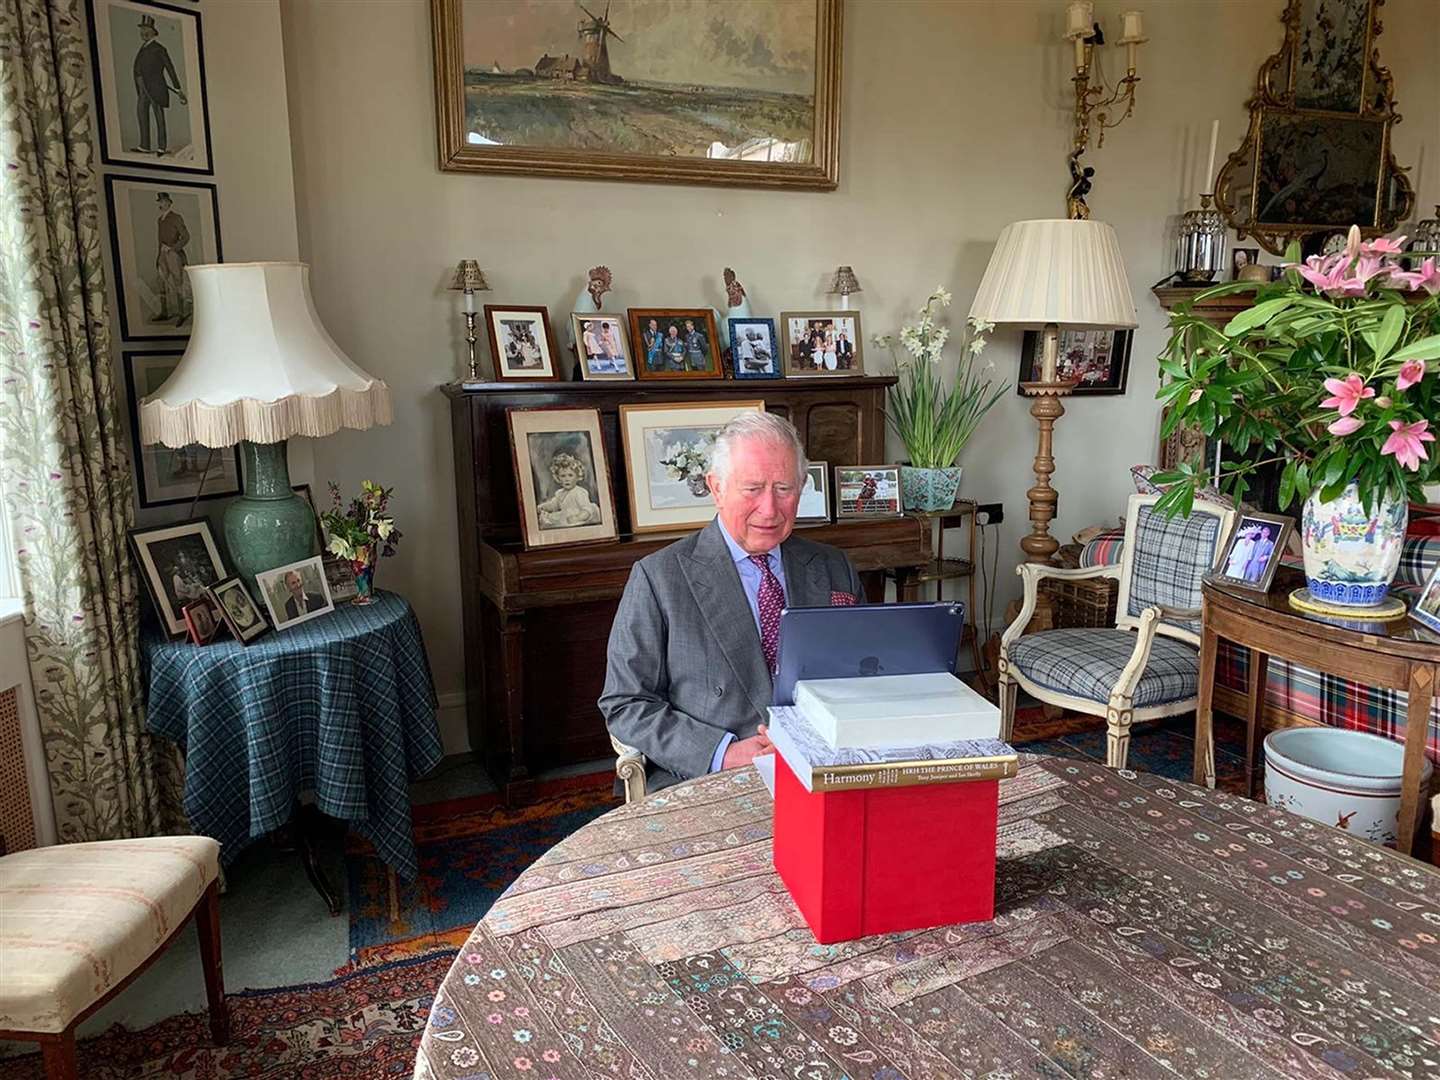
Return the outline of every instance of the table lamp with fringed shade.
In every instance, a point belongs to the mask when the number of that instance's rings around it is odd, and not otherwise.
[[[1034,464],[1036,483],[1028,492],[1032,532],[1020,541],[1029,562],[1048,563],[1060,545],[1048,532],[1058,497],[1049,480],[1054,471],[1053,426],[1065,410],[1060,399],[1072,391],[1077,382],[1058,378],[1059,328],[1090,329],[1134,328],[1137,324],[1136,311],[1116,235],[1110,226],[1094,220],[1033,220],[1013,223],[1002,230],[970,311],[971,317],[992,323],[1040,330],[1044,336],[1040,380],[1020,384],[1025,393],[1034,399],[1030,412],[1039,424],[1039,443]]]
[[[324,437],[342,428],[363,429],[392,422],[390,391],[385,383],[368,375],[345,355],[323,327],[310,294],[308,265],[293,261],[187,266],[194,301],[194,324],[189,344],[176,370],[140,407],[141,442],[178,448],[194,444],[217,448],[240,445],[245,475],[245,494],[233,500],[224,515],[224,533],[235,571],[253,584],[254,574],[316,555],[317,528],[314,509],[289,483],[286,440],[295,436]]]

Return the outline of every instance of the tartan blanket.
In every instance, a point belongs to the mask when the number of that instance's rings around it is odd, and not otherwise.
[[[1406,723],[1407,695],[1403,692],[1368,686],[1273,657],[1267,670],[1266,701],[1274,707],[1332,726],[1376,734],[1403,742]],[[1394,590],[1412,600],[1418,593],[1429,572],[1440,559],[1440,536],[1409,536],[1405,542]],[[1221,640],[1217,657],[1216,683],[1243,694],[1248,687],[1249,650]],[[1123,530],[1111,530],[1094,537],[1081,552],[1079,565],[1085,567],[1119,563],[1123,549]],[[1440,766],[1440,700],[1432,708],[1425,750],[1430,759]]]
[[[196,832],[222,842],[222,863],[229,864],[247,844],[287,823],[300,792],[312,791],[321,812],[344,821],[372,843],[379,857],[407,881],[417,876],[417,861],[410,816],[409,781],[437,765],[443,752],[436,719],[437,702],[420,627],[408,603],[393,593],[377,591],[374,605],[341,605],[332,613],[263,637],[248,646],[224,639],[203,647],[163,638],[153,629],[141,645],[148,689],[147,727],[177,743],[186,754],[185,809]]]

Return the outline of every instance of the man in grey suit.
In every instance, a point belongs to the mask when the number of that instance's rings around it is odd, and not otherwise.
[[[772,413],[747,413],[728,424],[717,437],[707,478],[718,511],[715,519],[696,533],[642,559],[633,568],[611,630],[606,684],[598,703],[613,736],[647,757],[647,792],[720,769],[742,766],[772,749],[763,727],[771,697],[780,608],[865,603],[857,571],[841,550],[791,535],[808,464],[795,427]]]

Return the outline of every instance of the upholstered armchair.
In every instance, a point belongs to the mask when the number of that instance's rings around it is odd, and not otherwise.
[[[1198,689],[1201,580],[1220,559],[1236,522],[1235,510],[1197,500],[1189,517],[1168,518],[1154,510],[1158,495],[1135,495],[1128,503],[1123,558],[1118,565],[1069,570],[1037,564],[1023,564],[1016,569],[1024,581],[1024,603],[1019,615],[1002,636],[998,665],[1003,739],[1011,736],[1019,689],[1023,688],[1041,702],[1106,720],[1108,767],[1126,767],[1132,723],[1193,711]],[[1040,582],[1047,578],[1073,580],[1112,577],[1119,581],[1115,626],[1051,630],[1024,635],[1036,607]]]
[[[611,734],[610,739],[617,756],[616,773],[623,786],[626,803],[637,801],[645,796],[646,770],[646,759],[640,751],[621,742]]]

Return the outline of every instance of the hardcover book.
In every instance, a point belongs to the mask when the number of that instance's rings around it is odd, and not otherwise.
[[[1003,779],[1017,774],[1019,757],[1010,745],[998,739],[966,739],[889,748],[831,746],[815,729],[796,706],[770,707],[769,735],[777,750],[802,786],[810,793]]]
[[[949,672],[930,673],[802,680],[795,685],[794,705],[821,737],[833,747],[877,748],[997,738],[1000,730],[1000,714],[998,708]]]

